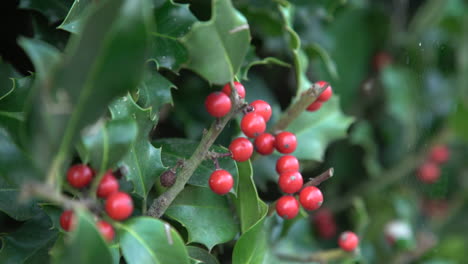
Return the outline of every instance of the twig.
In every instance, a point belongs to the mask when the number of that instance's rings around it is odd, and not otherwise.
[[[310,178],[308,182],[303,185],[303,188],[310,186],[318,186],[323,182],[327,180],[332,177],[333,177],[334,172],[334,168],[330,168],[318,176],[314,177],[315,178]]]
[[[22,201],[27,201],[33,197],[37,197],[48,201],[60,205],[65,208],[76,208],[93,207],[95,206],[91,200],[77,201],[69,198],[63,195],[51,186],[46,184],[32,183],[25,183],[22,188],[19,200]]]
[[[204,134],[199,144],[193,154],[185,163],[183,168],[178,172],[176,183],[165,192],[155,199],[148,210],[147,215],[157,218],[161,217],[172,202],[183,189],[195,170],[207,156],[210,148],[225,126],[228,122],[230,120],[244,107],[243,100],[239,98],[233,82],[231,80],[231,93],[232,109],[227,115],[212,123],[209,130]]]
[[[282,254],[277,254],[277,257],[282,260],[295,262],[306,263],[312,262],[327,263],[330,261],[339,259],[344,258],[350,256],[351,253],[348,253],[340,249],[332,249],[330,250],[326,250],[314,253],[308,256],[304,257],[295,256]]]

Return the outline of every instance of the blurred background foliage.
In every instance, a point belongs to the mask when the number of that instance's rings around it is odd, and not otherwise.
[[[304,132],[304,147],[314,152],[301,157],[304,178],[313,177],[330,167],[335,169],[335,177],[320,186],[325,196],[324,207],[333,210],[339,231],[354,230],[361,236],[361,253],[339,263],[420,263],[435,264],[464,263],[466,246],[468,183],[468,52],[468,2],[461,0],[394,0],[390,1],[350,0],[276,0],[235,0],[232,5],[247,18],[251,33],[251,47],[237,77],[242,80],[247,90],[247,100],[264,99],[273,107],[273,123],[298,93],[296,83],[298,70],[310,81],[328,80],[339,98],[318,113],[318,120],[306,119],[301,128],[311,126],[312,132]],[[46,42],[62,52],[75,27],[79,27],[80,10],[68,13],[74,1],[18,0],[2,2],[0,10],[1,30],[0,99],[11,86],[9,77],[15,78],[19,92],[28,80],[22,77],[38,71],[16,40],[25,37]],[[157,49],[152,56],[153,65],[158,67],[158,76],[166,78],[178,89],[172,89],[172,100],[168,94],[161,104],[173,100],[173,106],[166,104],[160,109],[158,127],[151,133],[154,139],[181,137],[197,140],[212,120],[202,107],[202,103],[211,90],[220,88],[186,69],[179,70],[187,53],[175,43],[164,43],[164,53]],[[316,250],[336,248],[336,235],[331,239],[321,239],[306,213],[302,212],[300,217],[285,222],[273,216],[265,219],[271,250],[266,251],[267,263],[290,263],[276,258],[278,253],[304,257]],[[261,200],[272,202],[280,196],[273,165],[277,156],[259,158],[253,162],[254,178]],[[447,144],[451,153],[450,161],[443,165],[441,178],[434,184],[423,184],[416,176],[416,169],[425,160],[433,144]],[[183,37],[195,20],[208,21],[213,11],[209,0],[191,1],[175,1],[189,4],[190,9],[179,11],[178,18],[184,19],[185,28],[175,28],[174,37]],[[392,220],[401,220],[409,225],[414,235],[399,244],[391,245],[386,241],[384,231],[386,225]],[[24,225],[22,221],[28,217],[14,219],[0,212],[0,233],[10,234]],[[240,133],[238,123],[232,121],[217,141],[219,145],[227,146],[232,138]],[[233,245],[227,243],[215,247],[213,253],[224,263],[229,263]],[[153,1],[155,20],[164,25],[165,20],[163,10],[164,1]],[[5,112],[16,102],[0,101],[0,111]],[[320,136],[339,129],[340,133],[325,139]],[[183,227],[174,222],[174,226],[187,238]],[[165,58],[165,53],[175,55],[172,59]],[[0,121],[11,122],[0,114]],[[15,123],[3,123],[13,129]],[[2,244],[10,237],[2,235]],[[297,60],[304,62],[297,70]],[[301,47],[296,45],[298,35]],[[319,138],[316,148],[314,138]]]

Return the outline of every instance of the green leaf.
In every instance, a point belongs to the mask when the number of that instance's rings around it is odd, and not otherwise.
[[[103,123],[99,123],[89,129],[82,137],[82,146],[80,155],[83,161],[89,161],[92,167],[101,171],[105,171],[110,168],[112,168],[129,152],[130,148],[136,139],[138,132],[136,121],[130,118],[124,118],[122,119],[110,120]]]
[[[19,8],[26,9],[31,9],[39,11],[47,17],[49,21],[54,22],[63,19],[66,15],[73,1],[71,0],[21,0],[19,3]]]
[[[266,215],[268,210],[268,206],[262,202],[260,202],[261,214],[260,220],[255,223],[248,231],[242,234],[236,243],[234,247],[232,262],[234,264],[262,264],[264,260],[266,253],[268,249],[267,230],[265,226]]]
[[[146,1],[117,0],[100,2],[86,18],[81,34],[75,36],[70,40],[65,57],[53,71],[47,81],[37,82],[37,90],[41,96],[33,98],[32,106],[27,117],[29,130],[30,146],[33,156],[40,167],[54,165],[48,175],[55,175],[59,174],[64,161],[74,143],[79,139],[79,134],[82,128],[93,122],[105,112],[107,105],[116,97],[124,94],[130,89],[136,88],[142,76],[146,51],[148,47],[148,33],[150,20]],[[51,162],[53,156],[55,156],[55,161]]]
[[[126,262],[130,264],[135,263],[146,263],[163,264],[167,263],[188,264],[189,260],[188,254],[183,241],[177,232],[168,224],[157,219],[146,217],[135,217],[125,222],[116,224],[120,240],[121,249]]]
[[[169,167],[174,167],[178,160],[189,159],[198,145],[199,142],[180,138],[176,138],[172,139],[163,139],[152,142],[154,145],[162,148],[162,156],[163,164]],[[208,184],[209,178],[215,168],[213,162],[210,160],[204,160],[195,171],[188,182],[188,184],[209,188]],[[233,177],[234,181],[234,185],[230,193],[236,194],[239,181],[238,172],[236,163],[230,157],[226,157],[218,159],[220,167],[229,172]],[[212,146],[211,150],[220,153],[224,153],[228,152],[228,149],[218,146]]]
[[[150,71],[148,70],[145,75],[144,79],[141,83],[138,88],[138,99],[137,103],[143,108],[151,108],[151,117],[153,120],[156,119],[156,115],[160,107],[168,103],[173,104],[171,93],[171,88],[175,88],[174,84],[173,84],[156,71]]]
[[[78,220],[75,229],[71,232],[70,236],[63,239],[63,243],[56,244],[51,254],[53,259],[52,263],[67,263],[71,264],[88,263],[93,263],[112,264],[112,256],[109,248],[104,239],[98,230],[92,216],[88,212],[81,210],[74,211],[75,219]]]
[[[187,246],[188,253],[191,259],[203,264],[219,264],[218,260],[206,250],[199,247],[191,246]]]
[[[373,135],[373,131],[370,123],[365,121],[360,121],[354,126],[350,135],[350,142],[354,144],[360,145],[364,150],[364,164],[366,167],[368,174],[373,177],[378,177],[382,170],[382,168],[378,159],[378,148],[377,144],[374,139]]]
[[[24,223],[14,232],[6,234],[0,234],[0,238],[2,246],[0,250],[0,263],[10,264],[19,263],[49,263],[49,258],[47,253],[57,237],[58,231],[51,229],[51,222],[48,216],[39,211],[34,217]]]
[[[449,119],[449,123],[455,135],[459,136],[458,137],[466,142],[468,142],[468,122],[466,122],[466,118],[468,115],[468,107],[467,107],[462,103],[464,102],[459,102],[455,110],[451,115]]]
[[[62,23],[57,28],[67,31],[71,33],[79,33],[82,29],[87,15],[90,13],[88,12],[93,4],[93,0],[75,0],[66,17]]]
[[[340,78],[339,77],[336,64],[325,49],[319,45],[314,43],[309,45],[305,48],[305,50],[309,57],[313,57],[315,55],[320,57],[324,64],[326,69],[327,69],[328,73],[332,78],[333,80],[337,80]]]
[[[262,217],[261,202],[258,195],[255,185],[253,181],[253,174],[252,167],[250,161],[248,162],[242,162],[238,163],[239,177],[238,195],[234,201],[236,205],[238,215],[240,219],[242,233],[244,233]]]
[[[220,196],[209,190],[211,189],[192,186],[186,186],[182,192],[175,199],[167,210],[165,214],[169,217],[179,222],[186,227],[189,235],[188,242],[197,242],[203,244],[210,250],[215,245],[233,240],[238,232],[238,227],[235,221],[226,196]]]
[[[48,77],[52,70],[60,60],[60,52],[53,46],[37,39],[20,38],[18,41],[19,45],[23,48],[31,60],[34,66],[36,73],[37,78],[41,81]]]
[[[156,148],[150,143],[149,134],[152,128],[156,123],[150,119],[151,108],[143,109],[139,107],[129,95],[128,95],[115,101],[110,107],[113,119],[126,118],[130,118],[136,121],[138,131],[137,140],[132,144],[129,152],[120,163],[121,166],[125,166],[127,169],[126,177],[133,183],[135,193],[146,201],[148,193],[159,175],[166,170],[161,161],[161,150]]]
[[[260,65],[276,65],[284,67],[290,67],[291,65],[277,58],[273,57],[267,57],[262,59],[258,58],[256,54],[255,53],[255,48],[252,46],[250,46],[245,59],[238,75],[241,79],[248,80],[248,75],[249,71],[253,66]]]
[[[21,187],[23,182],[37,178],[37,173],[32,166],[31,162],[23,152],[14,143],[7,131],[0,127],[0,211],[4,212],[11,217],[17,220],[22,221],[30,218],[37,214],[40,210],[34,202],[20,202],[18,198],[21,191]]]
[[[189,60],[186,67],[198,73],[211,83],[220,84],[224,84],[232,80],[238,71],[249,48],[250,34],[246,19],[237,11],[233,7],[231,1],[227,0],[212,0],[212,16],[210,20],[206,22],[198,22],[194,24],[190,32],[181,40],[188,50],[189,56]]]
[[[287,130],[296,134],[297,140],[299,143],[294,154],[298,159],[322,161],[324,153],[328,144],[333,141],[346,137],[348,128],[353,122],[353,118],[343,114],[339,106],[339,99],[335,97],[326,102],[317,112],[304,112],[288,126]]]
[[[155,60],[159,67],[163,67],[171,70],[177,73],[182,65],[188,61],[188,50],[181,44],[180,39],[185,36],[192,26],[197,20],[193,14],[189,10],[188,5],[175,3],[172,1],[165,1],[162,5],[154,9],[154,13],[156,28],[152,33],[153,39],[152,37],[151,57]]]

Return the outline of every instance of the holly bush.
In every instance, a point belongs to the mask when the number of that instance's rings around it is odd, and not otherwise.
[[[188,1],[182,0],[21,0],[2,3],[4,36],[0,54],[0,263],[236,263],[463,263],[467,239],[462,232],[466,226],[467,175],[468,133],[468,4],[462,0],[391,1],[217,0]]]

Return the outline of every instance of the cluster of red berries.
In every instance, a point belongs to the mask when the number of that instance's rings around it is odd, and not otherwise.
[[[105,211],[110,218],[120,221],[127,219],[133,212],[133,207],[134,209],[132,198],[127,193],[119,191],[119,182],[110,170],[105,173],[98,186],[96,194],[99,198],[105,199]],[[83,164],[78,164],[69,168],[67,175],[67,180],[70,185],[78,189],[82,189],[88,187],[96,173],[88,166]],[[96,224],[97,228],[107,241],[112,241],[115,234],[114,229],[111,224],[103,220],[99,220]],[[66,231],[71,231],[74,227],[74,214],[72,210],[65,210],[60,217],[60,226]]]
[[[440,166],[449,160],[450,156],[450,151],[446,145],[435,145],[431,150],[426,160],[419,168],[417,172],[417,176],[419,180],[425,183],[435,183],[439,179],[441,174],[440,170]]]
[[[328,101],[332,96],[333,93],[332,88],[327,82],[323,81],[319,81],[315,83],[321,87],[327,86],[326,87],[325,89],[314,102],[308,106],[306,110],[311,112],[319,110],[324,102]]]

